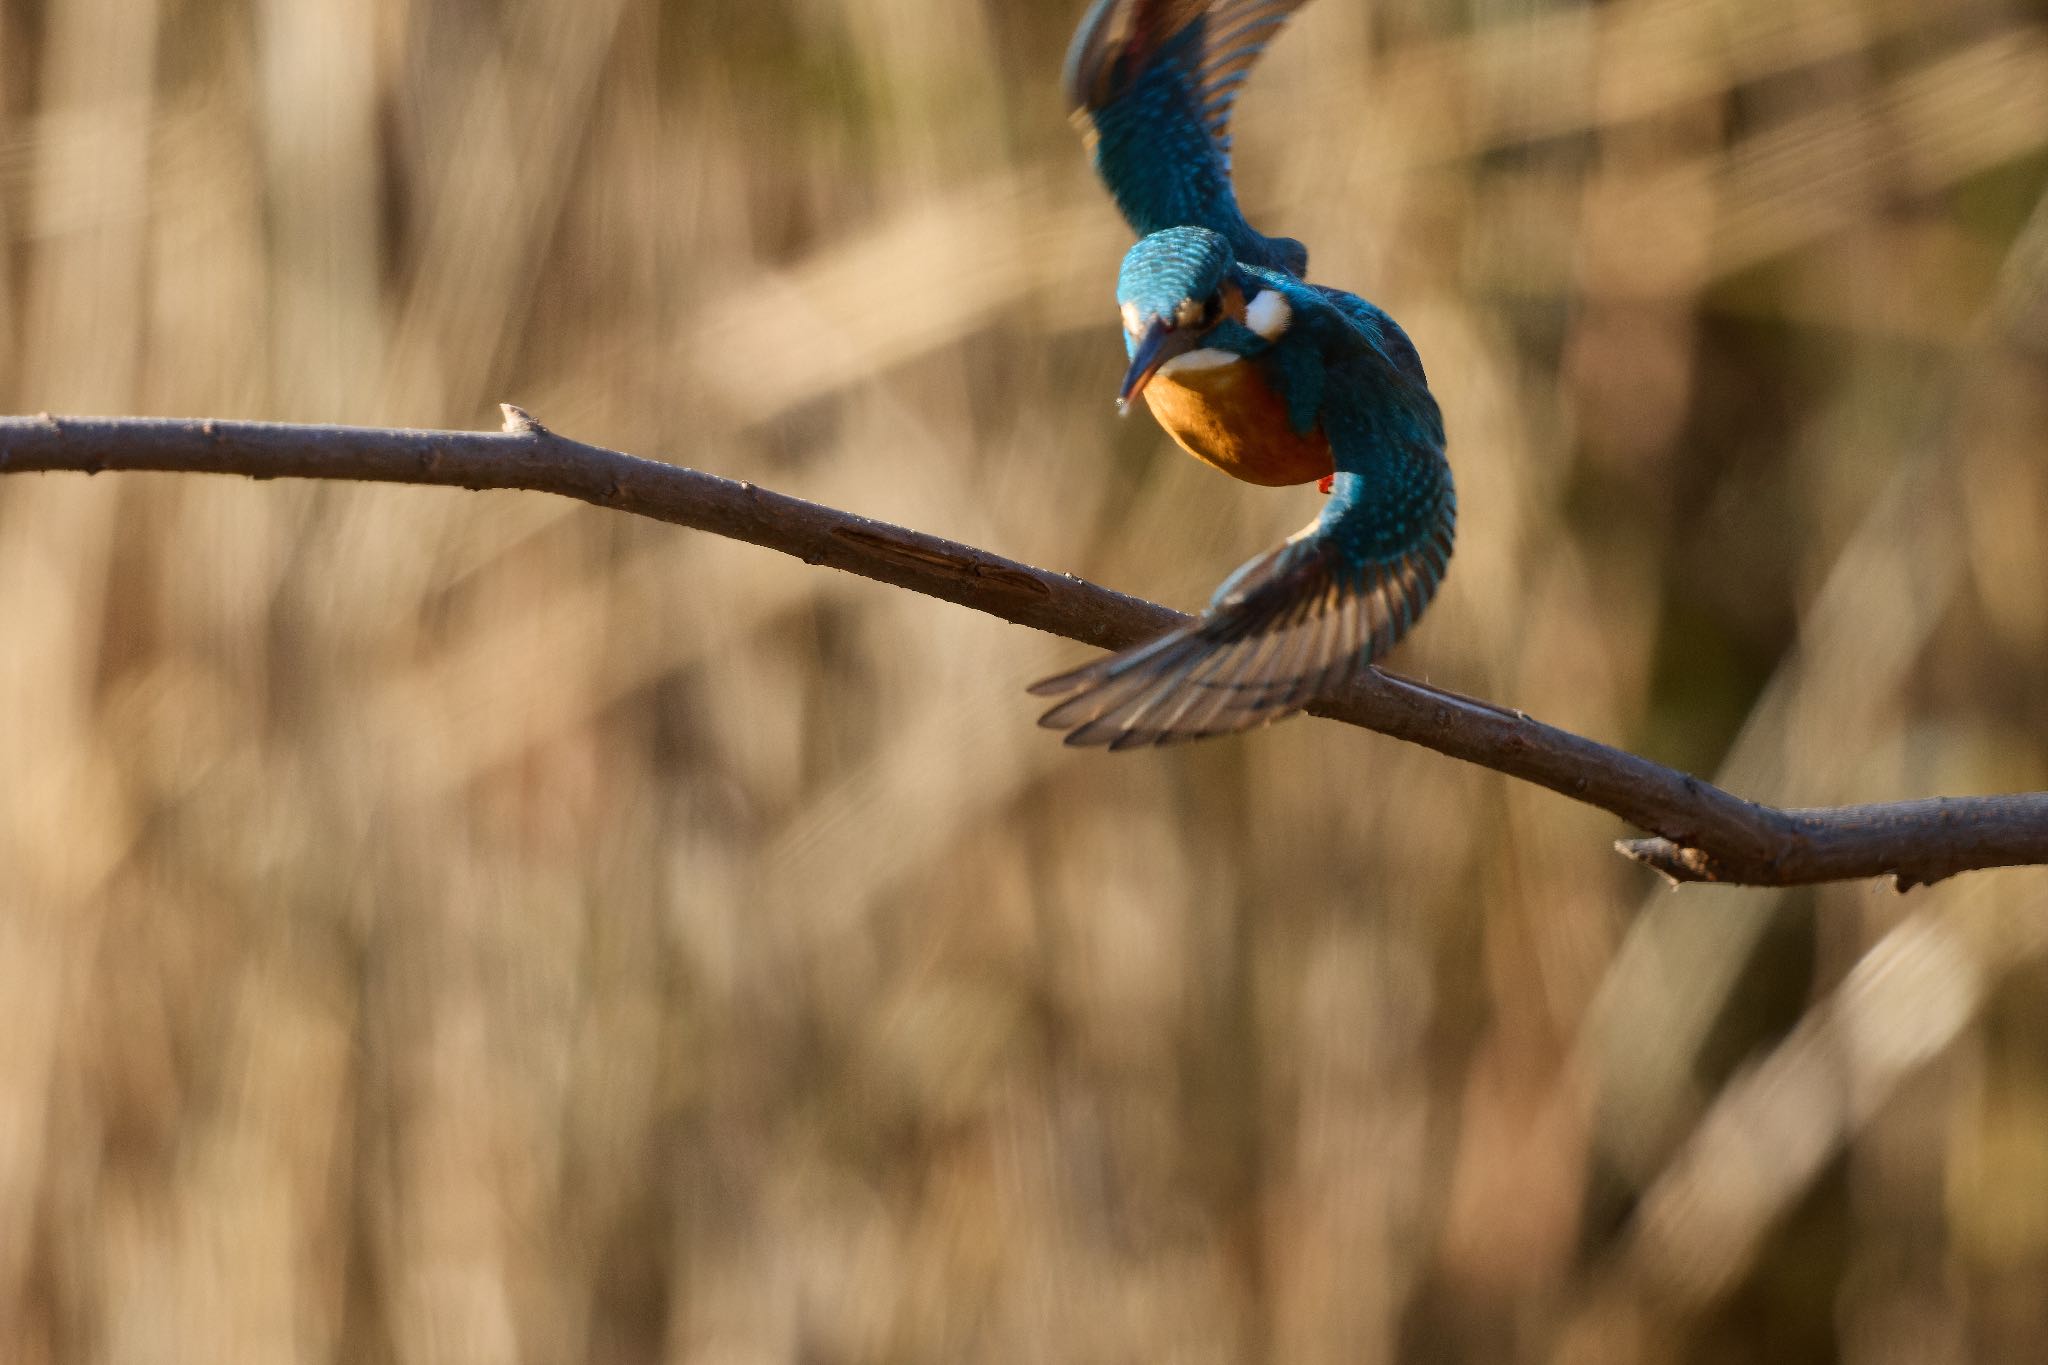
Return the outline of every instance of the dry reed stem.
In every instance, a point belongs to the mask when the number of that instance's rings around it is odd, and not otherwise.
[[[220,473],[542,491],[754,543],[1107,649],[1133,644],[1185,619],[1170,609],[945,540],[710,475],[561,438],[509,404],[503,432],[474,433],[157,419],[0,418],[0,473],[110,470]],[[1753,804],[1696,777],[1532,719],[1525,714],[1374,670],[1343,695],[1312,706],[1310,712],[1389,735],[1537,784],[1616,815],[1655,837],[1618,842],[1618,849],[1673,880],[1779,886],[1890,876],[1902,891],[1971,869],[2048,863],[2048,792],[1789,810]]]

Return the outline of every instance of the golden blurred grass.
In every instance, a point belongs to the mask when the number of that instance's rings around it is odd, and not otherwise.
[[[2038,872],[1983,873],[1899,900],[1877,891],[1655,893],[1607,851],[1605,817],[1434,756],[1308,722],[1160,756],[1072,756],[1035,730],[1020,686],[1072,650],[964,612],[729,545],[534,499],[405,490],[42,477],[0,489],[0,1353],[10,1360],[703,1361],[2028,1360],[2048,1351],[2048,1035]],[[1082,164],[1053,89],[1073,6],[625,0],[19,0],[0,6],[0,383],[8,408],[470,425],[514,399],[564,431],[896,519],[1187,606],[1314,501],[1229,486],[1109,409],[1118,358],[1107,296],[1125,234]],[[1268,58],[1240,115],[1239,161],[1253,218],[1312,243],[1318,276],[1372,294],[1415,334],[1448,411],[1465,524],[1448,592],[1399,665],[1791,802],[2048,785],[2048,351],[2048,19],[2017,0],[1622,0],[1601,6],[1322,0]]]

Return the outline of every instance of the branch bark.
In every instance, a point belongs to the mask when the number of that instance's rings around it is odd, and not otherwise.
[[[462,432],[157,419],[0,418],[0,473],[152,471],[422,484],[544,492],[749,542],[1102,648],[1121,648],[1158,634],[1185,618],[1171,609],[940,538],[781,495],[753,485],[568,440],[508,404],[502,432]],[[1756,805],[1693,776],[1489,703],[1373,669],[1342,695],[1312,705],[1311,713],[1382,733],[1533,783],[1614,814],[1653,837],[1619,841],[1617,849],[1672,879],[1778,886],[1890,876],[1901,890],[1973,869],[2048,863],[2048,792],[1793,810]]]

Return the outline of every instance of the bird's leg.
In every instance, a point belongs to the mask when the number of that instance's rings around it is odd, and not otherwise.
[[[1330,495],[1333,489],[1335,474],[1333,473],[1324,476],[1317,482],[1318,492],[1326,496]]]

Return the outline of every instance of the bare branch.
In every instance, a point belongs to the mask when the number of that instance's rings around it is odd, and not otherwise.
[[[949,541],[711,475],[568,440],[508,404],[504,431],[481,433],[153,419],[0,418],[0,473],[154,471],[406,483],[545,492],[757,544],[1095,646],[1118,649],[1160,633],[1185,618],[1168,608]],[[1789,811],[1750,803],[1700,779],[1497,706],[1375,670],[1310,712],[1395,737],[1534,783],[1611,813],[1656,837],[1624,841],[1617,848],[1673,879],[1779,886],[1890,875],[1902,890],[1972,869],[2048,863],[2048,792]]]

